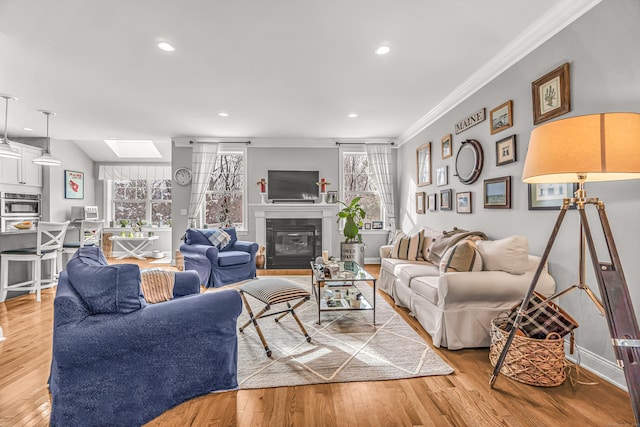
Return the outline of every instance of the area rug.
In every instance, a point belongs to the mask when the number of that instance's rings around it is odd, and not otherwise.
[[[311,343],[307,342],[291,315],[286,316],[278,322],[274,322],[275,316],[263,318],[258,321],[272,353],[271,359],[267,356],[254,327],[250,325],[242,333],[238,333],[239,346],[238,357],[238,376],[239,388],[246,389],[325,383],[386,380],[448,374],[454,372],[383,298],[378,295],[376,313],[376,325],[372,324],[373,311],[367,310],[332,312],[322,312],[322,324],[318,325],[317,306],[313,298],[296,311],[311,337]],[[311,286],[309,276],[286,276],[285,278],[307,288]],[[255,314],[265,305],[247,294],[247,297]],[[371,287],[363,284],[360,291],[370,300],[372,292]],[[245,323],[249,318],[245,307],[238,321],[239,326]],[[276,305],[270,310],[274,312],[283,309]]]

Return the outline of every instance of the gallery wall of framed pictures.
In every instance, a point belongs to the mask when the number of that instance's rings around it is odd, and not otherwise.
[[[475,180],[465,180],[459,169],[463,163],[475,160],[476,180],[482,173],[482,167],[486,157],[477,153],[485,152],[490,159],[492,150],[495,157],[495,166],[489,165],[484,170],[481,205],[483,209],[510,209],[512,205],[513,189],[515,185],[518,197],[528,195],[528,210],[559,209],[563,198],[570,197],[573,192],[573,184],[562,184],[526,185],[510,175],[494,173],[501,168],[514,174],[520,173],[522,165],[514,166],[519,160],[518,155],[517,134],[505,132],[516,125],[514,110],[525,106],[517,106],[514,99],[503,99],[493,105],[474,110],[452,125],[453,132],[440,137],[440,156],[432,152],[432,142],[427,142],[416,148],[416,176],[419,189],[416,193],[416,214],[451,210],[459,214],[472,214],[472,191],[465,191],[464,186],[473,184]],[[526,84],[531,84],[533,124],[536,125],[565,114],[571,110],[569,63],[565,63]],[[477,143],[475,153],[470,150],[460,150],[470,141]],[[471,140],[460,134],[475,129]],[[427,186],[452,187],[429,191]],[[488,121],[488,133],[480,124]],[[451,182],[449,178],[449,166],[451,166]],[[454,151],[454,142],[460,146]]]

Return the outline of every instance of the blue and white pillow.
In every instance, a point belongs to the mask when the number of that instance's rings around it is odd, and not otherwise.
[[[231,240],[231,236],[223,229],[211,229],[206,232],[208,239],[212,245],[218,247],[216,248],[222,249],[228,245]]]

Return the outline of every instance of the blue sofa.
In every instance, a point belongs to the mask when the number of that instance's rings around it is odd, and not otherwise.
[[[187,229],[184,238],[184,243],[180,246],[180,250],[184,257],[184,264],[185,270],[193,270],[197,272],[201,280],[201,284],[206,287],[217,287],[245,280],[256,278],[256,269],[255,258],[258,248],[258,244],[253,242],[239,241],[234,227],[229,228],[223,228],[231,237],[230,242],[223,248],[216,247],[209,240],[208,235],[212,229],[197,229],[193,228]]]
[[[199,279],[194,272],[176,272],[173,300],[156,304],[146,304],[140,289],[140,272],[138,266],[129,264],[109,265],[98,247],[85,247],[78,250],[68,263],[67,270],[61,273],[54,304],[53,356],[49,382],[52,404],[50,426],[139,426],[153,419],[169,409],[187,400],[213,391],[237,388],[237,319],[242,307],[241,296],[233,290],[199,294]]]

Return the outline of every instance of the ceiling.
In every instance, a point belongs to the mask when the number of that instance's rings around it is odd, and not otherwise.
[[[247,0],[225,1],[113,0],[102,2],[79,0],[38,1],[6,0],[0,1],[0,92],[20,98],[9,105],[9,135],[42,137],[46,132],[46,118],[36,110],[51,109],[59,114],[51,120],[51,137],[75,141],[95,161],[118,161],[102,141],[108,138],[154,140],[166,158],[171,137],[197,137],[328,138],[395,138],[417,123],[482,67],[510,47],[509,42],[577,0],[469,0],[443,1],[409,0],[392,2],[388,0]],[[177,50],[168,54],[156,47],[158,41],[169,41]],[[388,55],[375,55],[374,50],[383,43],[392,47]]]

